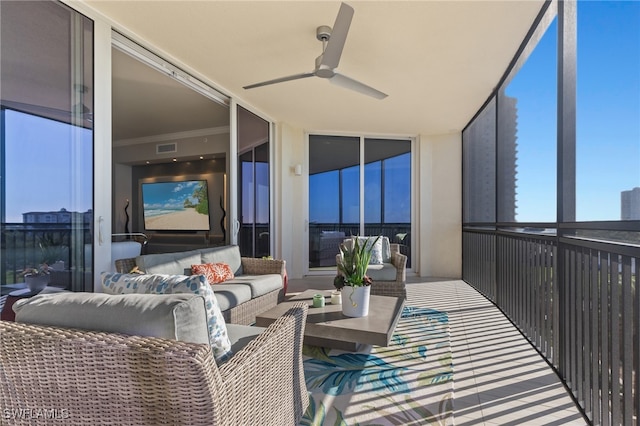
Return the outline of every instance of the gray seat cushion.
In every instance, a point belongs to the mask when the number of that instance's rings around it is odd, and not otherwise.
[[[259,335],[267,328],[233,324],[227,324],[227,330],[232,346],[232,351],[235,355],[237,353],[249,343]]]
[[[369,265],[367,271],[366,275],[370,277],[375,283],[376,280],[385,281],[396,281],[396,276],[397,270],[392,264],[388,263]]]
[[[223,284],[216,284],[211,286],[221,311],[225,311],[247,301],[251,300],[251,288],[245,285],[229,284],[221,283]]]
[[[118,333],[133,335],[158,337],[188,342],[209,344],[209,336],[204,298],[194,294],[179,294],[163,295],[141,294],[114,295],[99,293],[81,293],[66,292],[52,294],[38,295],[32,298],[19,300],[13,306],[17,322]]]
[[[245,275],[237,276],[235,279],[226,281],[225,284],[242,284],[248,286],[251,290],[251,297],[254,298],[262,296],[273,291],[283,289],[283,283],[282,276],[278,274],[265,274],[263,275]],[[217,286],[214,286],[214,292]]]

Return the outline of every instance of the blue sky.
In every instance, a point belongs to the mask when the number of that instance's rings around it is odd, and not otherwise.
[[[640,24],[640,1],[607,2],[580,1],[578,5],[578,29],[576,171],[576,215],[578,221],[620,220],[620,192],[640,186]],[[518,173],[517,220],[524,222],[554,221],[556,213],[556,76],[555,71],[557,21],[550,28],[506,91],[507,95],[518,98]]]
[[[7,110],[5,117],[5,160],[6,222],[22,223],[22,213],[32,211],[57,211],[64,208],[70,211],[84,212],[92,208],[93,200],[93,168],[92,131],[49,120]],[[70,174],[68,170],[74,170],[76,174]]]
[[[640,1],[579,1],[578,8],[577,142],[577,220],[618,220],[620,216],[620,192],[640,186],[640,24]],[[5,155],[6,222],[22,222],[22,212],[56,210],[85,211],[92,208],[92,182],[93,154],[90,130],[80,129],[56,122],[7,111]],[[505,92],[518,98],[518,194],[517,220],[522,221],[555,221],[556,132],[555,125],[556,91],[555,87],[556,35],[556,22]],[[311,200],[310,209],[328,203]],[[384,196],[402,198],[402,194],[392,191]],[[353,216],[358,208],[346,206],[346,211]],[[258,212],[259,220],[265,220],[265,212]],[[75,170],[75,174],[60,173],[61,170]],[[310,193],[323,190],[310,187]],[[261,198],[269,192],[259,191]]]

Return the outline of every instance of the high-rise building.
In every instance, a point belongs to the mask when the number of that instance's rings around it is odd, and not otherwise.
[[[621,192],[621,220],[640,220],[640,187],[636,187],[631,190]]]

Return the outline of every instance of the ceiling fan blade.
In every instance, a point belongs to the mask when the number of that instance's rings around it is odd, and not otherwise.
[[[315,76],[315,72],[309,72],[307,73],[302,73],[289,76],[283,77],[262,82],[249,85],[242,88],[246,89],[250,89],[264,86],[283,82],[300,79],[311,77]]]
[[[323,53],[320,65],[333,69],[338,66],[349,29],[354,12],[353,8],[345,3],[342,3],[337,16],[325,49]]]
[[[373,97],[377,99],[385,99],[388,95],[363,83],[359,82],[355,80],[338,73],[335,73],[333,77],[329,79],[330,82],[339,86],[356,91],[363,94]]]

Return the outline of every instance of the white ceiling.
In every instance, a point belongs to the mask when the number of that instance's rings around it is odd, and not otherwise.
[[[84,0],[88,5],[112,20],[117,28],[160,55],[170,55],[220,90],[274,119],[311,131],[359,132],[394,135],[440,134],[460,131],[487,98],[510,62],[543,3],[542,0],[508,1],[349,1],[355,12],[338,71],[387,93],[389,98],[377,100],[331,84],[323,78],[309,78],[245,91],[242,86],[265,80],[313,70],[315,58],[321,53],[322,46],[315,36],[316,26],[333,24],[341,2],[279,1],[124,1]],[[154,101],[150,107],[163,105]]]

